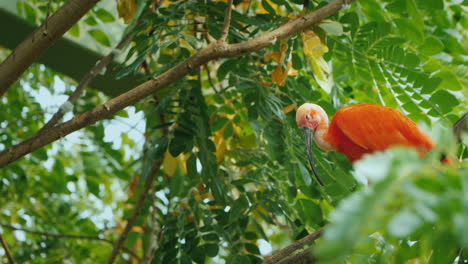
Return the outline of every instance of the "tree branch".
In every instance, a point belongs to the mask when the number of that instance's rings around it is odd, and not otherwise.
[[[284,248],[279,251],[267,259],[266,259],[264,263],[267,264],[273,264],[278,263],[284,259],[293,252],[314,241],[321,236],[326,227],[326,226],[306,236],[299,240],[298,240]]]
[[[82,94],[85,89],[94,78],[96,76],[106,68],[110,62],[112,62],[116,54],[116,51],[123,49],[126,45],[132,38],[134,34],[130,33],[121,40],[115,48],[106,56],[99,60],[97,64],[81,79],[75,90],[69,97],[66,102],[67,102],[73,105],[76,101]],[[59,109],[52,117],[38,132],[39,133],[56,125],[63,117],[66,112],[61,106]]]
[[[146,198],[154,183],[155,175],[159,170],[162,162],[159,160],[153,162],[152,168],[146,177],[146,181],[145,182],[144,187],[136,203],[132,214],[128,220],[126,225],[122,233],[116,242],[115,242],[113,250],[107,262],[108,264],[112,264],[115,260],[127,237],[137,218],[141,212],[141,209]]]
[[[68,30],[100,0],[70,0],[51,16],[47,18],[44,23],[31,34],[22,42],[13,51],[0,66],[0,96],[2,96],[7,90],[20,76],[39,56]]]
[[[254,39],[239,43],[229,45],[224,42],[216,42],[212,43],[205,48],[199,51],[191,57],[151,80],[145,82],[127,92],[122,94],[95,108],[83,113],[64,123],[39,133],[24,141],[7,149],[0,153],[0,168],[37,149],[53,142],[71,133],[94,123],[100,120],[111,116],[118,111],[143,99],[168,86],[209,61],[221,58],[234,57],[238,57],[261,49],[271,45],[277,41],[288,37],[307,28],[329,16],[339,11],[343,5],[345,0],[335,0],[327,5],[300,18],[291,21]]]
[[[115,241],[113,241],[95,236],[84,235],[62,234],[51,233],[38,231],[27,229],[16,227],[12,225],[0,223],[0,226],[16,231],[22,231],[31,234],[42,236],[43,236],[68,239],[76,239],[91,240],[104,242],[113,245]],[[123,250],[130,255],[136,259],[140,261],[141,261],[141,258],[135,253],[131,250],[125,247],[124,246]]]
[[[157,221],[156,217],[157,213],[156,204],[154,195],[150,195],[151,201],[150,212],[150,218],[148,223],[146,224],[148,225],[150,230],[149,235],[149,242],[144,254],[143,260],[140,264],[149,264],[152,262],[156,248],[157,241],[158,237],[156,233]],[[153,184],[150,189],[150,193],[154,194],[154,189],[155,185]]]
[[[9,248],[4,239],[3,235],[0,232],[0,242],[4,250],[8,260],[10,264],[14,264],[15,262],[11,252]]]
[[[225,14],[223,27],[219,41],[225,42],[227,38],[229,32],[230,24],[232,9],[233,0],[227,0]]]
[[[316,259],[311,255],[312,253],[312,248],[308,248],[294,255],[286,257],[276,264],[300,264],[298,263],[305,264],[312,264],[316,262]]]

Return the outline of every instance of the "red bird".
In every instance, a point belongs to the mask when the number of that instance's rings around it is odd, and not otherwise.
[[[384,150],[395,145],[413,147],[423,156],[434,147],[435,143],[432,139],[419,128],[418,125],[400,112],[392,108],[384,106],[372,104],[360,104],[344,107],[338,110],[329,124],[327,113],[320,106],[310,103],[306,103],[299,107],[296,113],[296,121],[298,126],[303,129],[308,154],[309,162],[316,177],[320,184],[324,185],[313,163],[312,148],[313,139],[320,148],[327,151],[331,150],[342,153],[352,162],[358,160],[365,154]]]

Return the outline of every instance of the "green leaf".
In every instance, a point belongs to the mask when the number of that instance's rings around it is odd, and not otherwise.
[[[400,13],[406,12],[406,0],[397,0],[385,6],[385,9],[393,13],[402,14]]]
[[[164,136],[155,141],[155,142],[153,146],[150,151],[150,156],[155,160],[161,159],[166,151],[168,144],[168,140],[167,136]]]
[[[217,256],[218,252],[219,252],[219,248],[217,244],[205,244],[203,246],[206,256],[210,257],[214,257]]]
[[[226,59],[219,67],[217,73],[217,77],[220,81],[224,80],[227,75],[232,72],[232,71],[236,66],[237,59]]]
[[[262,2],[261,2],[264,9],[269,13],[273,15],[277,14],[276,13],[275,11],[271,6],[266,0],[262,0]]]
[[[297,172],[299,176],[298,179],[300,180],[303,185],[307,186],[311,186],[312,182],[311,176],[309,171],[307,169],[301,162],[298,162],[298,168],[299,168],[298,172]]]
[[[216,118],[213,123],[211,127],[212,129],[212,131],[216,131],[221,129],[229,120],[228,118],[224,117],[219,117],[221,118]]]
[[[244,246],[247,251],[253,254],[260,255],[260,252],[257,245],[249,243],[245,243]]]
[[[202,239],[206,241],[218,241],[220,240],[219,236],[215,233],[208,233],[210,234],[206,234],[202,236]]]
[[[100,8],[95,11],[96,16],[103,22],[105,23],[109,23],[115,21],[115,19],[113,15],[109,12],[104,9]]]
[[[102,30],[96,29],[90,29],[92,30],[88,30],[88,34],[95,40],[99,43],[104,46],[109,47],[111,46],[111,43],[109,38]]]
[[[72,26],[68,32],[69,32],[71,36],[78,38],[80,35],[80,28],[78,23]]]
[[[424,81],[423,87],[421,91],[422,94],[430,94],[435,91],[442,81],[442,79],[438,78],[429,78]]]
[[[232,206],[232,207],[229,214],[229,222],[231,222],[231,223],[238,220],[238,219],[245,210],[247,209],[248,205],[248,200],[242,195],[236,200]]]
[[[439,90],[431,96],[430,101],[436,104],[438,107],[442,112],[442,114],[445,114],[451,111],[454,106],[458,105],[458,101],[456,97],[450,93],[445,90]]]
[[[302,59],[296,54],[298,53],[292,53],[292,60],[293,68],[297,70],[298,70],[302,69],[303,65],[302,64]]]
[[[324,220],[323,219],[322,212],[320,206],[319,206],[311,200],[307,199],[298,199],[298,203],[301,205],[301,209],[304,214],[305,220],[304,218],[305,221],[309,226],[314,224],[315,223],[319,223]]]
[[[176,157],[186,149],[187,145],[187,141],[191,140],[191,137],[187,135],[183,134],[180,134],[180,135],[172,139],[169,146],[169,150],[170,154],[174,157]]]
[[[416,215],[407,211],[401,211],[391,219],[388,226],[388,230],[390,234],[398,238],[403,238],[408,236],[413,233],[416,229],[422,225],[422,220]]]
[[[98,23],[94,17],[92,16],[88,16],[84,21],[87,25],[91,26],[95,26],[99,24]],[[74,24],[77,25],[79,24]]]
[[[24,10],[24,14],[27,20],[30,24],[35,24],[37,17],[37,13],[35,8],[29,3],[25,1],[21,1],[23,2],[18,2],[18,6],[22,9]]]
[[[191,253],[190,255],[193,260],[197,263],[201,264],[205,262],[206,254],[205,255],[205,250],[203,246],[197,246]]]
[[[413,21],[405,18],[396,18],[398,19],[394,19],[395,24],[397,25],[398,29],[402,35],[413,42],[417,44],[421,43],[423,40],[423,33],[420,27],[421,26],[416,25]]]
[[[118,80],[132,73],[137,71],[141,64],[145,61],[146,55],[146,53],[142,53],[144,54],[141,54],[136,58],[134,62],[127,66],[122,69],[117,73],[115,78]]]
[[[227,139],[231,137],[233,133],[233,128],[232,123],[228,123],[225,128],[224,133],[223,135],[225,139]]]
[[[332,36],[339,36],[343,34],[343,28],[342,24],[336,21],[327,20],[323,20],[320,24],[317,25],[321,28],[329,35]]]
[[[442,83],[440,85],[442,89],[446,89],[454,91],[460,91],[463,89],[463,85],[460,83],[459,78],[457,75],[450,71],[443,70],[433,76],[436,78],[440,78],[442,79]]]
[[[425,39],[423,44],[420,46],[421,52],[427,55],[431,56],[439,53],[443,51],[444,47],[444,45],[441,40],[433,36],[430,36]]]

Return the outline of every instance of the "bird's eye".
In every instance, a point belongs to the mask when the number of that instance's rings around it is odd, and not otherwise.
[[[310,120],[310,115],[307,114],[306,117],[307,120]]]

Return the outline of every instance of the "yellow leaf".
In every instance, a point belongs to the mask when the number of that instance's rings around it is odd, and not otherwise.
[[[137,6],[135,0],[118,0],[117,5],[118,16],[123,19],[125,24],[130,24],[132,21],[136,12],[137,8]]]
[[[280,46],[280,49],[281,53],[284,53],[287,49],[288,46],[286,42],[282,42]]]
[[[279,62],[281,58],[281,53],[279,52],[269,52],[264,55],[264,60],[266,61],[270,61],[272,59],[275,61]]]
[[[224,129],[219,129],[221,130],[216,131],[214,138],[214,140],[213,140],[216,147],[216,150],[215,155],[217,159],[217,163],[219,164],[223,162],[225,155],[226,149],[227,151],[227,146],[226,142],[224,138]]]
[[[272,81],[277,84],[281,86],[284,86],[286,78],[288,74],[288,71],[283,69],[284,68],[280,65],[278,65],[272,73]]]
[[[296,109],[297,107],[297,105],[296,104],[293,104],[289,105],[283,108],[282,111],[285,115],[286,114]]]
[[[257,147],[256,137],[255,132],[248,121],[243,121],[239,124],[233,126],[236,136],[239,140],[234,141],[234,140],[230,141],[230,147],[235,149],[236,148],[240,147],[246,149],[252,149],[256,147]],[[234,145],[234,144],[238,144],[239,145]]]
[[[164,157],[162,166],[165,173],[170,176],[173,176],[177,169],[178,167],[183,175],[187,173],[186,164],[186,160],[188,159],[189,155],[183,154],[179,154],[179,156],[175,157],[172,156],[169,151],[166,151]]]
[[[193,54],[195,51],[194,47],[191,46],[188,42],[188,41],[182,38],[179,39],[180,47],[187,49],[189,51]]]
[[[241,7],[244,13],[245,12],[248,10],[248,9],[250,5],[250,0],[244,0],[242,1],[236,5],[236,8]]]
[[[317,58],[322,57],[327,51],[328,53],[328,48],[322,41],[319,36],[315,34],[315,32],[309,30],[301,32],[301,36],[303,41],[304,51],[305,55],[309,57]]]
[[[131,232],[136,232],[140,233],[143,232],[143,228],[140,226],[133,226],[131,230],[133,231]]]
[[[329,94],[333,85],[333,81],[328,64],[322,56],[327,52],[328,52],[328,48],[322,39],[312,31],[308,30],[301,33],[302,41],[303,39],[304,53],[308,59],[316,80],[320,87]]]
[[[298,71],[292,67],[292,61],[289,61],[288,66],[288,76],[296,76],[298,75]]]
[[[252,149],[256,147],[257,147],[256,138],[255,134],[252,134],[248,135],[240,137],[240,140],[239,145],[243,148],[248,149]]]

